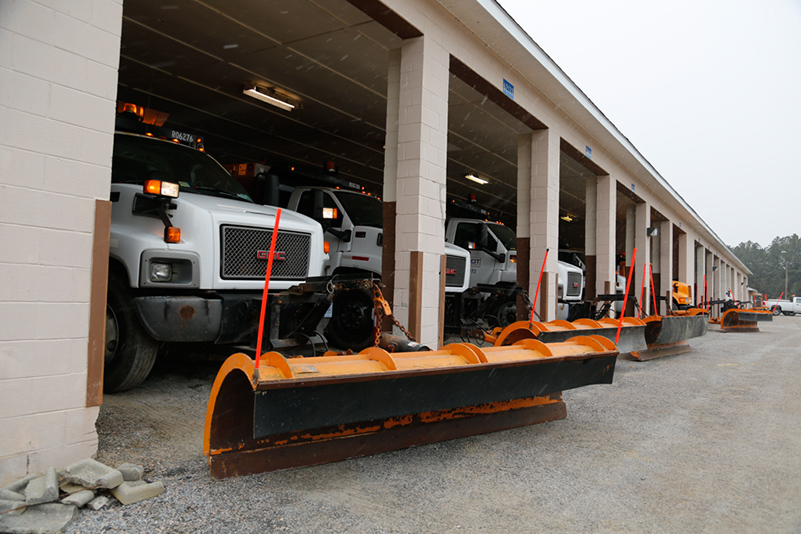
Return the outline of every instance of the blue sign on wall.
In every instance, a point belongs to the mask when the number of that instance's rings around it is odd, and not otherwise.
[[[514,100],[514,87],[510,82],[505,79],[503,79],[503,93],[510,98]]]
[[[589,159],[591,159],[592,155],[592,151],[590,147],[589,146],[585,146],[585,156]]]

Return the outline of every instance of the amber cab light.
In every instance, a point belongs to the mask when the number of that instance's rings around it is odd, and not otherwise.
[[[164,233],[164,241],[167,243],[179,243],[181,239],[181,232],[180,228],[174,227],[166,227]]]
[[[144,192],[151,194],[176,198],[179,193],[179,185],[174,183],[167,182],[163,182],[159,180],[146,180],[144,184]]]
[[[510,255],[510,262],[512,263],[516,263],[516,255]]]
[[[330,249],[330,244],[328,241],[324,241],[324,253],[327,254],[329,253]]]

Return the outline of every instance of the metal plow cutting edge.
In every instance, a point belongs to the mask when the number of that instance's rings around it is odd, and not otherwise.
[[[773,314],[767,310],[728,309],[722,316],[720,320],[721,330],[724,332],[759,332],[758,322],[765,321],[773,321]]]
[[[599,321],[588,319],[579,319],[572,322],[557,320],[544,323],[538,322],[521,321],[513,323],[501,331],[496,337],[485,336],[486,340],[492,342],[497,346],[510,345],[522,339],[536,339],[544,343],[562,342],[577,336],[598,335],[615,343],[618,330],[618,320],[606,318]],[[620,336],[616,345],[620,355],[647,348],[645,337],[646,323],[639,319],[631,317],[624,317],[620,330]]]
[[[645,337],[648,349],[640,351],[632,351],[632,356],[639,361],[643,361],[665,356],[685,353],[692,350],[686,340],[705,335],[708,328],[708,317],[704,311],[699,309],[688,310],[689,313],[683,315],[663,316],[650,316],[643,319],[646,324]]]
[[[560,392],[592,384],[611,384],[618,350],[608,339],[595,335],[577,337],[565,342],[547,344],[528,338],[510,346],[481,348],[465,343],[450,344],[437,351],[391,354],[374,346],[354,355],[287,359],[275,352],[263,354],[258,370],[253,360],[242,353],[230,355],[215,378],[207,410],[203,449],[215,479],[325,463],[450,439],[566,418],[566,409]]]

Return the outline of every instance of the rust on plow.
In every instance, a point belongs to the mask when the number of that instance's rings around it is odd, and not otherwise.
[[[212,477],[221,478],[319,464],[466,436],[566,418],[566,409],[561,397],[561,391],[592,384],[612,383],[617,350],[613,344],[600,336],[582,336],[566,342],[547,344],[529,338],[511,346],[479,348],[469,344],[451,344],[437,351],[391,354],[374,346],[354,355],[287,359],[276,353],[265,353],[258,371],[249,357],[238,353],[228,358],[215,379],[207,411],[203,452],[208,458]]]
[[[630,353],[636,360],[643,361],[665,356],[681,354],[692,350],[686,340],[705,335],[708,328],[708,316],[701,310],[694,309],[683,315],[663,316],[651,316],[644,319],[646,324],[645,337],[647,345],[647,350],[634,351]]]
[[[741,309],[728,309],[722,316],[720,320],[721,330],[724,332],[759,332],[758,322],[763,321],[773,321],[773,314],[767,310]]]

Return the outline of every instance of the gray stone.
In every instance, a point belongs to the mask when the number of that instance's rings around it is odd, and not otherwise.
[[[8,500],[0,499],[0,516],[7,514],[14,515],[18,515],[22,513],[27,505],[26,505],[24,501],[12,500]]]
[[[124,463],[116,468],[121,472],[123,476],[123,480],[127,482],[139,481],[143,478],[144,470],[143,466],[135,464],[128,463]]]
[[[24,493],[25,488],[30,481],[38,477],[36,474],[31,474],[22,479],[16,481],[5,487],[1,489],[5,490],[9,490],[18,493]]]
[[[81,485],[87,488],[106,488],[110,489],[116,487],[123,482],[122,474],[117,470],[109,467],[95,460],[88,458],[75,463],[65,468],[61,473],[63,479],[67,482]]]
[[[75,518],[79,510],[74,506],[52,503],[28,507],[24,514],[13,516],[6,514],[0,515],[0,532],[11,534],[49,534],[62,532]]]
[[[25,496],[15,491],[4,489],[2,490],[0,490],[0,499],[4,500],[17,501],[25,501]]]
[[[70,494],[87,489],[81,485],[75,484],[68,482],[62,482],[59,486],[60,490],[64,493]]]
[[[130,504],[154,497],[160,495],[164,492],[164,485],[159,481],[152,483],[147,483],[140,481],[138,482],[125,482],[111,490],[112,495],[124,505]]]
[[[47,471],[45,475],[34,479],[29,482],[25,489],[25,500],[28,505],[34,505],[54,502],[58,500],[58,476],[55,468],[50,467]]]
[[[61,500],[62,504],[66,504],[73,505],[77,506],[78,508],[82,507],[92,500],[95,496],[93,491],[86,489],[69,495]]]
[[[91,500],[86,506],[86,507],[96,511],[104,507],[109,501],[109,497],[102,495],[100,495]]]

